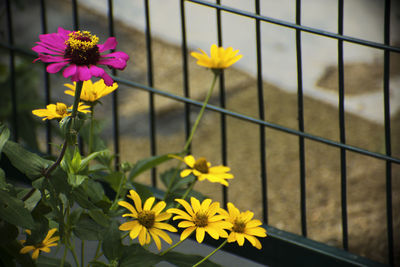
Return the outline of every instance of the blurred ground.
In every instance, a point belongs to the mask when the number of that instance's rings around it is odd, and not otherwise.
[[[385,174],[386,162],[347,151],[347,167],[349,242],[349,251],[378,261],[387,262],[387,248]],[[340,172],[340,150],[317,142],[305,140],[308,236],[312,239],[340,247],[342,242],[341,221]],[[268,214],[269,224],[283,230],[301,234],[300,219],[299,162],[298,137],[266,128],[266,139],[268,198]],[[260,167],[259,127],[250,123],[227,117],[228,164],[236,178],[230,183],[228,199],[242,210],[253,210],[258,218],[262,218]],[[148,93],[120,85],[118,89],[122,160],[134,162],[151,154],[148,136]],[[155,95],[156,112],[157,154],[180,151],[184,143],[183,105]],[[154,87],[183,96],[182,81],[181,49],[153,38]],[[225,72],[225,81],[227,93],[226,106],[230,110],[258,118],[257,87],[256,79],[232,67]],[[146,84],[147,74],[145,38],[143,33],[116,22],[115,33],[119,42],[117,49],[127,52],[131,57],[128,67],[119,76],[138,82]],[[305,132],[335,141],[339,140],[338,110],[334,107],[305,96],[304,104]],[[283,91],[267,82],[263,83],[266,121],[297,129],[297,95]],[[384,127],[380,124],[376,124],[352,114],[346,114],[346,140],[348,144],[379,153],[385,153]],[[204,156],[215,165],[221,164],[220,114],[207,111],[193,141],[193,154],[197,157]],[[33,3],[23,11],[15,11],[14,30],[19,33],[15,36],[16,44],[29,49],[37,39],[37,34],[41,32],[38,7]],[[54,32],[59,25],[72,30],[71,16],[72,10],[69,1],[48,1],[48,18],[49,32]],[[197,66],[190,57],[189,66],[191,98],[202,101],[213,77],[211,72]],[[98,35],[102,43],[108,34],[107,20],[86,9],[80,9],[79,28],[89,30]],[[395,247],[396,255],[400,255],[400,212],[398,208],[400,203],[400,166],[392,164]],[[392,154],[400,157],[400,113],[391,116]],[[221,201],[221,186],[203,182],[196,184],[195,188],[216,200]],[[55,100],[66,99],[63,95],[65,79],[52,78],[52,96]],[[107,97],[97,112],[99,117],[111,122],[111,97]],[[328,90],[334,90],[337,80],[325,77],[322,84]],[[111,138],[111,123],[104,130],[105,137]],[[218,105],[218,89],[211,100],[212,104]],[[143,183],[150,183],[149,175],[139,178]],[[365,72],[362,76],[372,76],[369,72],[372,68],[364,68]],[[192,108],[193,119],[197,114],[197,108]],[[161,166],[159,172],[172,166]],[[392,56],[392,61],[398,62],[398,58]],[[346,84],[356,81],[346,79]]]

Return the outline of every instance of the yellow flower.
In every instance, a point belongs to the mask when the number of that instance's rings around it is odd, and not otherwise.
[[[197,59],[197,64],[201,66],[213,69],[224,69],[229,67],[239,60],[243,55],[236,55],[240,50],[233,50],[232,46],[225,49],[222,47],[218,47],[214,43],[211,47],[211,56],[209,57],[206,52],[200,49],[201,53],[197,52],[192,52],[191,55]]]
[[[261,237],[267,237],[266,230],[259,226],[263,224],[258,220],[252,220],[254,213],[249,211],[241,212],[231,203],[227,203],[228,211],[221,209],[221,214],[225,216],[225,220],[232,223],[233,227],[231,228],[231,232],[228,237],[228,242],[237,242],[239,246],[243,246],[245,239],[246,238],[252,245],[258,249],[262,248],[260,241],[254,236]]]
[[[206,231],[213,239],[219,239],[219,237],[225,238],[229,236],[225,230],[232,227],[231,223],[223,220],[224,216],[217,214],[220,210],[220,204],[217,202],[212,203],[212,199],[205,199],[201,204],[199,200],[191,197],[191,206],[184,199],[174,199],[185,208],[186,212],[182,210],[174,208],[168,209],[166,212],[178,214],[172,218],[173,220],[180,219],[184,220],[177,225],[181,228],[187,228],[182,233],[180,239],[183,240],[187,238],[192,232],[196,230],[196,239],[198,243],[202,243]]]
[[[108,86],[105,84],[103,79],[100,80],[94,83],[93,84],[91,80],[84,81],[83,84],[81,95],[80,99],[87,102],[94,102],[103,97],[109,94],[118,88],[118,84],[114,82],[112,86]],[[64,93],[73,96],[75,96],[76,81],[72,84],[65,84],[63,85],[71,89],[69,90],[65,90]]]
[[[73,107],[73,106],[68,107],[63,103],[58,102],[55,104],[50,104],[46,106],[46,109],[37,109],[32,111],[33,114],[39,117],[43,117],[43,120],[50,119],[48,120],[55,119],[61,119],[71,115],[70,109],[71,111]],[[81,103],[79,103],[78,110],[80,112],[87,113],[91,111],[86,109],[90,108],[90,107]]]
[[[56,246],[59,244],[55,243],[55,242],[59,240],[59,236],[52,237],[53,235],[57,230],[57,228],[52,228],[54,229],[49,230],[46,236],[42,242],[38,244],[25,246],[21,249],[19,253],[24,254],[33,251],[32,255],[32,259],[37,259],[40,251],[45,251],[43,252],[49,253],[50,251],[50,247]],[[31,235],[31,231],[29,230],[24,230],[30,235]],[[23,244],[27,241],[25,240],[21,240],[21,243]]]
[[[230,168],[225,166],[219,165],[221,166],[215,166],[211,167],[211,165],[205,158],[201,157],[196,160],[192,155],[188,155],[182,159],[178,158],[183,161],[191,169],[185,169],[180,173],[181,177],[185,177],[192,173],[197,176],[199,181],[202,181],[206,179],[213,183],[217,182],[227,186],[229,185],[226,179],[232,179],[235,177],[231,174],[226,172],[230,172]]]
[[[163,200],[159,202],[152,208],[155,198],[151,197],[146,200],[142,209],[142,202],[140,197],[134,190],[130,190],[127,196],[134,201],[135,207],[134,207],[129,203],[125,201],[119,201],[118,205],[122,206],[129,210],[131,213],[124,214],[123,217],[131,217],[135,219],[133,221],[125,222],[118,227],[122,231],[130,231],[129,235],[133,240],[138,236],[139,242],[142,246],[151,242],[151,237],[153,238],[158,250],[161,250],[161,246],[160,237],[169,244],[173,243],[171,239],[163,230],[167,230],[171,232],[175,232],[178,230],[167,223],[163,223],[160,221],[168,220],[172,215],[166,212],[160,212],[167,206]]]

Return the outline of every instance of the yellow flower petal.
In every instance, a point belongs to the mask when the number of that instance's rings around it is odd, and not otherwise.
[[[196,239],[198,243],[202,243],[202,242],[204,239],[205,233],[205,229],[202,227],[198,227],[196,230]]]
[[[181,235],[180,240],[183,240],[187,238],[196,228],[195,226],[191,227],[190,227],[184,230]]]
[[[152,210],[155,214],[156,216],[160,214],[162,210],[166,207],[166,203],[163,201],[161,201],[157,203],[152,209]]]
[[[185,164],[187,165],[191,168],[193,168],[194,164],[195,164],[195,160],[193,156],[191,155],[187,155],[189,156],[185,156],[184,159],[183,158]]]
[[[143,210],[150,211],[152,206],[155,201],[155,197],[152,197],[148,198],[145,202],[144,207],[143,205]]]
[[[137,218],[137,214],[138,214],[135,208],[129,203],[125,201],[119,201],[118,204],[119,205],[123,207],[124,207],[129,210],[132,214],[131,213],[132,217],[133,217]]]
[[[129,191],[130,195],[126,196],[134,201],[136,210],[139,212],[142,211],[142,202],[140,197],[137,193],[136,191],[132,190]]]
[[[187,212],[188,212],[190,216],[194,216],[194,214],[193,210],[189,204],[189,203],[182,199],[175,199],[175,201],[176,201],[184,207]]]

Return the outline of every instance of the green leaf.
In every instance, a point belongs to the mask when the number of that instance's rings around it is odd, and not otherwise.
[[[155,156],[145,159],[139,160],[133,167],[128,177],[129,180],[131,181],[135,178],[140,174],[147,170],[151,169],[160,164],[171,159],[170,154],[164,154],[166,155]]]
[[[38,178],[38,177],[42,176],[42,172],[51,164],[54,162],[46,160],[35,154],[25,149],[20,145],[16,143],[11,141],[7,141],[3,148],[4,155],[5,154],[11,162],[13,166],[23,173],[29,178],[33,180]]]
[[[107,230],[104,234],[103,240],[107,241],[102,243],[102,251],[103,251],[106,258],[110,261],[117,259],[121,256],[122,252],[122,245],[121,240],[120,231],[118,227],[118,223],[114,220],[113,220]]]
[[[94,152],[89,155],[81,161],[80,168],[80,170],[82,170],[87,167],[87,166],[90,162],[92,160],[99,156],[103,153],[107,151],[105,150],[100,151]]]
[[[83,208],[88,209],[95,209],[97,208],[96,205],[89,200],[87,194],[83,188],[81,187],[83,186],[81,186],[74,188],[74,190],[72,192],[72,196],[75,201]]]
[[[0,245],[5,245],[11,242],[17,238],[18,234],[18,230],[16,226],[5,221],[1,220],[0,221],[0,237],[1,235],[0,241]]]
[[[9,139],[10,133],[8,128],[0,122],[0,157],[3,148],[8,139]]]
[[[30,211],[32,211],[36,206],[41,199],[41,194],[39,190],[35,190],[35,191],[28,199],[24,201],[25,205],[26,208]],[[28,189],[26,192],[26,194],[28,190],[29,191],[32,189]]]
[[[37,260],[37,266],[40,267],[59,267],[61,264],[61,259],[53,258],[45,256],[42,253]],[[66,261],[65,261],[63,266],[66,267],[71,267],[71,264]]]
[[[181,267],[190,267],[192,266],[204,258],[203,256],[195,255],[184,254],[176,252],[168,252],[168,253],[162,256],[162,259],[175,265]],[[221,267],[221,265],[211,262],[213,261],[206,260],[200,265],[203,267]]]
[[[0,218],[1,218],[10,223],[28,229],[33,229],[35,226],[35,224],[31,214],[24,206],[24,202],[19,199],[12,196],[3,190],[0,190]]]
[[[180,176],[180,171],[175,168],[172,168],[168,170],[161,174],[161,179],[167,188],[171,185],[170,192],[173,192],[180,189],[185,188],[185,186],[192,182],[197,178],[192,174],[186,177],[182,178]]]
[[[90,179],[88,179],[84,185],[85,190],[88,196],[94,204],[95,203],[102,201],[105,195],[104,190],[101,184],[97,182]]]
[[[82,213],[77,223],[74,225],[73,230],[74,233],[79,239],[84,240],[101,240],[102,238],[102,232],[103,232],[105,228],[95,222],[88,214],[84,213]]]
[[[72,157],[71,161],[67,163],[70,164],[70,169],[72,169],[73,173],[79,173],[80,167],[81,167],[81,163],[82,159],[78,148],[76,147],[75,146],[73,158]]]
[[[91,261],[89,266],[92,267],[110,267],[110,265],[108,264],[102,263],[104,262],[96,261]]]
[[[5,171],[4,173],[3,169],[0,168],[0,189],[6,190],[5,189],[7,188],[8,184],[5,177]]]
[[[97,223],[102,226],[105,227],[109,227],[110,222],[110,218],[106,215],[105,215],[101,209],[92,209],[88,211],[89,216]]]
[[[162,259],[161,257],[146,250],[138,244],[132,244],[131,246],[123,248],[123,253],[121,258],[119,267],[129,267],[133,266],[150,267],[160,262]]]
[[[125,179],[124,178],[125,175],[121,172],[113,172],[108,175],[104,177],[104,180],[109,183],[110,187],[116,192],[118,191],[118,189],[121,179]]]
[[[89,178],[88,176],[84,175],[69,173],[68,174],[68,183],[73,187],[77,187],[81,185],[85,180]]]
[[[22,247],[21,243],[18,241],[14,240],[12,241],[6,245],[0,245],[0,258],[7,267],[12,266],[16,266],[13,264],[7,264],[9,263],[5,260],[10,257],[14,262],[14,258],[17,262],[19,266],[28,267],[32,267],[36,266],[31,258],[32,257],[28,254],[20,254],[19,252]]]

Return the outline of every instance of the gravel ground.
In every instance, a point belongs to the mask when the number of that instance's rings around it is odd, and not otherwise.
[[[347,151],[346,156],[349,245],[349,251],[378,261],[386,262],[387,249],[385,175],[386,165],[383,161]],[[308,237],[340,248],[342,243],[340,181],[340,150],[314,141],[305,140],[305,153]],[[268,200],[268,214],[269,224],[283,230],[301,234],[299,203],[299,138],[270,128],[266,128],[266,137]],[[240,208],[254,211],[258,218],[262,217],[261,197],[259,126],[226,116],[228,164],[236,178],[230,183],[228,199]],[[150,147],[148,137],[148,93],[120,85],[119,100],[121,143],[121,159],[133,162],[149,155]],[[157,115],[156,125],[158,154],[182,150],[184,142],[183,105],[159,96],[155,96]],[[183,96],[182,81],[181,49],[153,38],[154,87]],[[225,72],[226,96],[226,106],[230,110],[258,118],[257,83],[255,78],[232,68]],[[147,77],[145,38],[142,33],[116,22],[116,35],[119,41],[118,49],[126,52],[132,57],[127,68],[119,76],[145,84]],[[338,109],[305,96],[304,103],[305,132],[335,141],[339,140]],[[297,95],[285,92],[267,82],[263,83],[266,121],[297,129]],[[348,144],[379,153],[385,153],[384,129],[382,125],[372,123],[354,115],[346,114],[346,140]],[[193,153],[196,157],[204,156],[215,165],[221,164],[220,114],[207,111],[193,141]],[[16,12],[14,29],[20,33],[15,38],[18,45],[31,47],[41,30],[38,18],[39,10],[33,3],[31,8]],[[212,73],[196,65],[194,59],[189,59],[191,97],[202,101],[211,81]],[[57,26],[72,28],[70,14],[71,7],[64,1],[48,1],[48,14],[49,32],[55,31]],[[400,212],[398,208],[400,203],[400,166],[392,164],[395,247],[396,255],[400,254]],[[82,29],[90,30],[104,40],[107,34],[107,21],[86,10],[81,10],[79,19]],[[391,120],[392,154],[400,157],[400,114],[396,114]],[[196,184],[195,188],[216,200],[221,200],[221,186],[203,182]],[[97,114],[107,121],[111,121],[111,97],[107,97]],[[215,105],[219,103],[217,89],[210,103]],[[53,89],[53,98],[58,99],[63,90]],[[149,184],[149,175],[144,175],[138,180]],[[111,129],[110,123],[103,134],[110,137]],[[64,80],[54,78],[51,83],[58,87],[56,83]],[[159,172],[170,167],[161,165]],[[359,68],[368,74],[370,68]],[[197,108],[192,108],[194,118]],[[335,85],[327,85],[328,90]],[[397,256],[397,265],[400,260]]]

